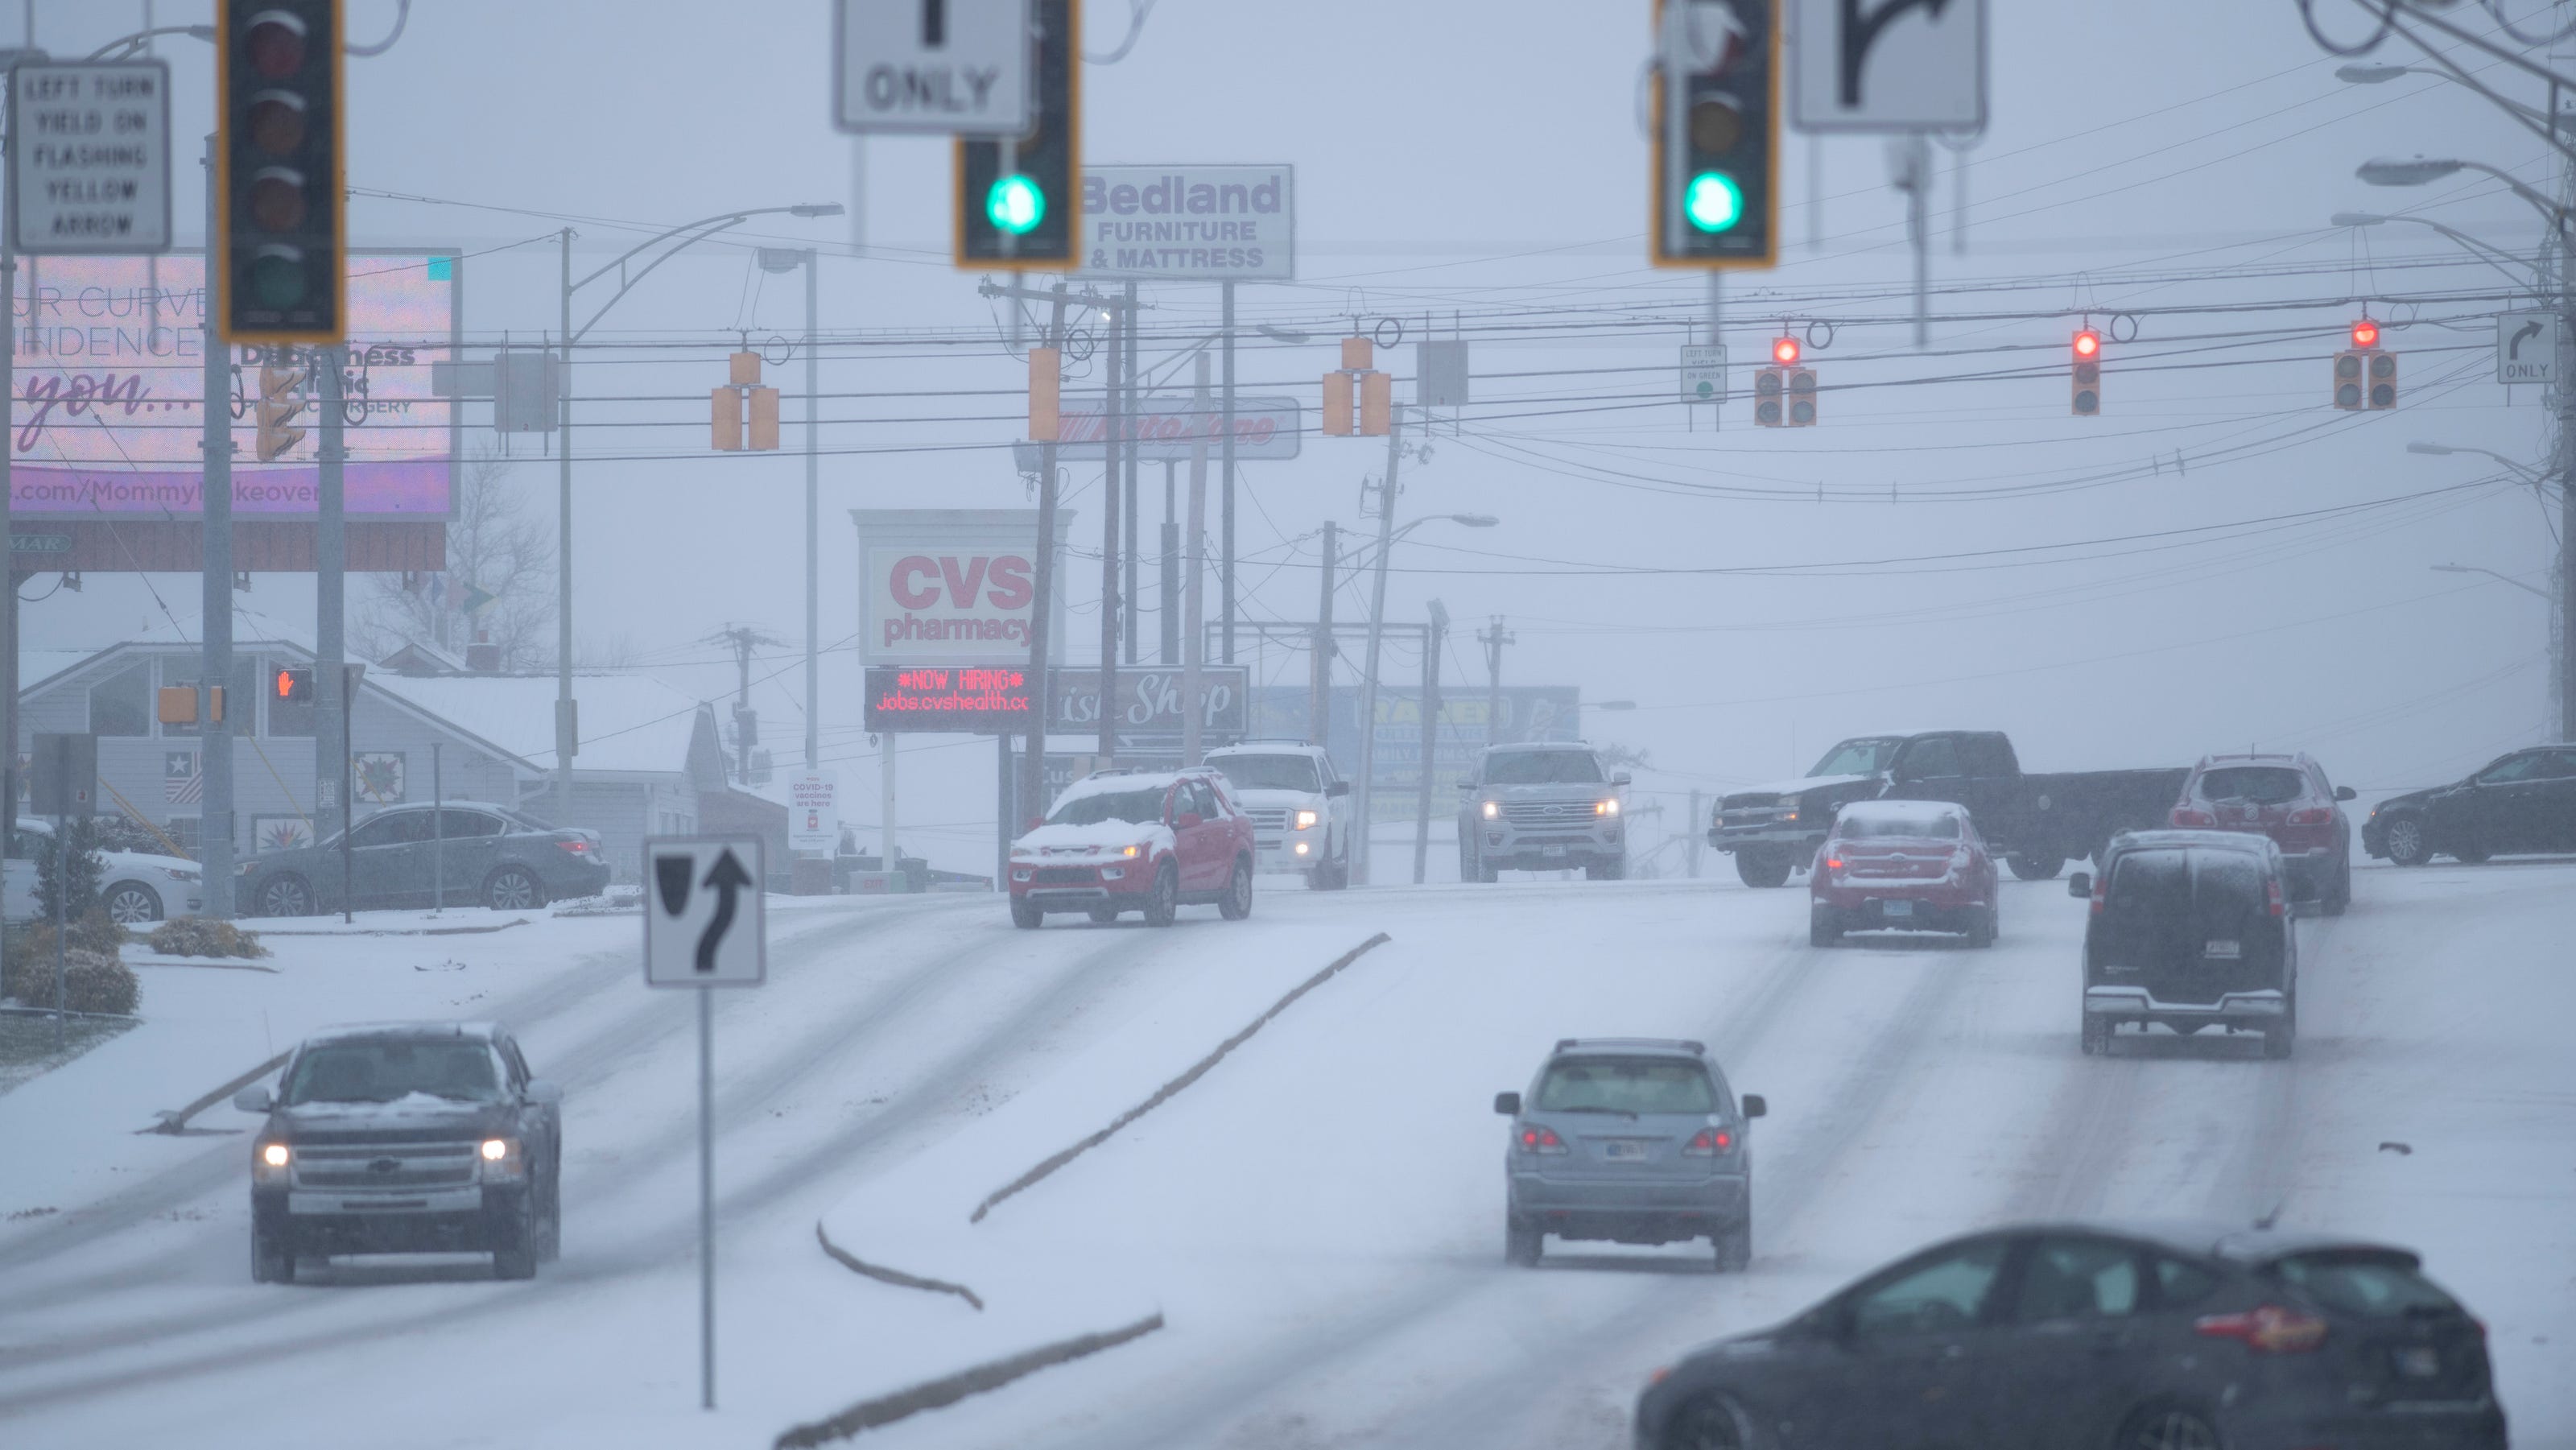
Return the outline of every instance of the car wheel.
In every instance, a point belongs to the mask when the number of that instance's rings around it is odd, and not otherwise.
[[[1238,857],[1227,891],[1219,903],[1221,917],[1226,920],[1240,921],[1250,917],[1253,907],[1253,872],[1249,858]]]
[[[2119,1442],[2123,1450],[2221,1450],[2223,1442],[2212,1425],[2196,1413],[2174,1408],[2165,1408],[2142,1414],[2133,1420]]]
[[[2334,884],[2329,888],[2322,905],[2323,913],[2329,916],[2341,916],[2347,911],[2352,899],[2351,869],[2348,861],[2340,871]]]
[[[1812,947],[1829,947],[1838,945],[1842,939],[1843,929],[1838,909],[1827,905],[1818,905],[1812,908],[1810,942]]]
[[[1043,925],[1044,911],[1024,898],[1014,897],[1009,904],[1012,923],[1019,929],[1035,929]]]
[[[2018,880],[2031,881],[2056,879],[2064,865],[2064,858],[2053,856],[2030,856],[2014,854],[2007,857],[2007,865]]]
[[[2097,1017],[2087,1014],[2082,1021],[2080,1043],[2085,1055],[2099,1056],[2108,1054],[2114,1024],[2106,1018]]]
[[[560,1163],[559,1152],[550,1173],[545,1195],[546,1205],[541,1232],[537,1241],[537,1256],[541,1262],[551,1262],[560,1258],[562,1220]]]
[[[1508,1264],[1520,1267],[1535,1267],[1542,1260],[1544,1247],[1544,1231],[1536,1225],[1517,1218],[1508,1218],[1506,1228],[1505,1258]]]
[[[2263,1054],[2268,1059],[2287,1059],[2293,1055],[2295,1043],[2297,1002],[2293,990],[2278,1026],[2266,1028],[2263,1033]]]
[[[1176,921],[1178,905],[1177,869],[1168,860],[1157,869],[1143,913],[1145,922],[1149,927],[1169,927]]]
[[[2429,862],[2433,855],[2422,819],[2414,814],[2394,816],[2386,826],[2384,840],[2388,858],[2398,866],[2420,866]]]
[[[1786,883],[1791,875],[1793,863],[1790,853],[1784,850],[1750,847],[1743,847],[1735,852],[1736,866],[1740,879],[1746,886],[1763,889],[1780,887]]]
[[[284,917],[310,915],[316,910],[314,896],[310,887],[302,878],[291,875],[282,875],[272,879],[260,888],[257,898],[259,915],[267,917]]]
[[[1752,1226],[1749,1208],[1746,1217],[1736,1224],[1713,1235],[1715,1267],[1720,1272],[1745,1272],[1749,1267],[1752,1255]]]
[[[1087,917],[1096,924],[1107,924],[1114,923],[1121,913],[1116,906],[1096,905],[1087,909]]]
[[[526,1280],[535,1277],[537,1262],[537,1215],[532,1203],[523,1200],[520,1213],[510,1230],[511,1241],[492,1250],[494,1278],[504,1280]]]
[[[107,894],[103,904],[111,920],[120,925],[132,925],[160,921],[164,913],[160,897],[147,886],[136,882],[124,882],[116,884]]]
[[[1966,933],[1966,944],[1973,949],[1992,948],[1996,938],[1996,908],[1991,905],[1973,917]]]
[[[1728,1401],[1712,1396],[1701,1396],[1687,1401],[1677,1409],[1667,1427],[1660,1450],[1742,1450],[1750,1443],[1741,1417]]]
[[[251,1242],[251,1277],[255,1283],[293,1283],[295,1262],[290,1241],[282,1236],[261,1234],[254,1231]]]
[[[496,871],[486,882],[483,893],[485,904],[495,911],[519,911],[532,910],[545,904],[545,892],[533,874],[524,867],[506,866]]]
[[[2491,852],[2481,844],[2469,843],[2451,852],[2457,859],[2466,864],[2482,864],[2490,859]]]

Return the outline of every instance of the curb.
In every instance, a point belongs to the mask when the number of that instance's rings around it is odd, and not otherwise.
[[[775,1450],[805,1450],[924,1412],[951,1405],[971,1395],[992,1391],[1040,1370],[1113,1348],[1164,1327],[1163,1317],[1159,1313],[1115,1329],[1076,1336],[892,1393],[860,1402],[827,1419],[791,1427],[774,1440]]]
[[[333,931],[263,929],[257,934],[264,939],[270,937],[318,938],[353,937],[442,936],[454,935],[488,934],[531,924],[529,919],[523,917],[493,925],[417,928],[355,928]]]
[[[912,1275],[901,1271],[864,1262],[832,1242],[819,1219],[816,1225],[817,1238],[827,1255],[855,1272],[896,1286],[957,1295],[980,1313],[984,1307],[982,1299],[966,1286],[941,1280]]]

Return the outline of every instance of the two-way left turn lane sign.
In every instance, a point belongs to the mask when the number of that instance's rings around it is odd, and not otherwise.
[[[646,983],[656,987],[757,986],[765,980],[765,914],[762,891],[764,845],[759,837],[662,837],[645,841],[644,903]]]

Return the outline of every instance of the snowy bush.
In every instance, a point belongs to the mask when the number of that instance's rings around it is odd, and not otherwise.
[[[152,931],[146,941],[153,952],[167,956],[257,958],[271,955],[255,933],[243,931],[227,921],[194,917],[180,917],[165,921]]]
[[[72,945],[64,952],[63,1007],[74,1012],[131,1016],[139,1002],[139,983],[133,971],[114,955]],[[49,1008],[55,1005],[55,962],[50,949],[42,955],[12,953],[6,968],[8,994],[29,1006]]]

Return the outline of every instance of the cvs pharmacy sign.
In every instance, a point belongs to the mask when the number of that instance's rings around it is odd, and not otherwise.
[[[923,510],[860,512],[862,564],[860,642],[863,663],[965,665],[1028,662],[1036,591],[1034,510],[956,511]],[[924,527],[923,519],[947,527]],[[889,526],[870,528],[879,519]]]

